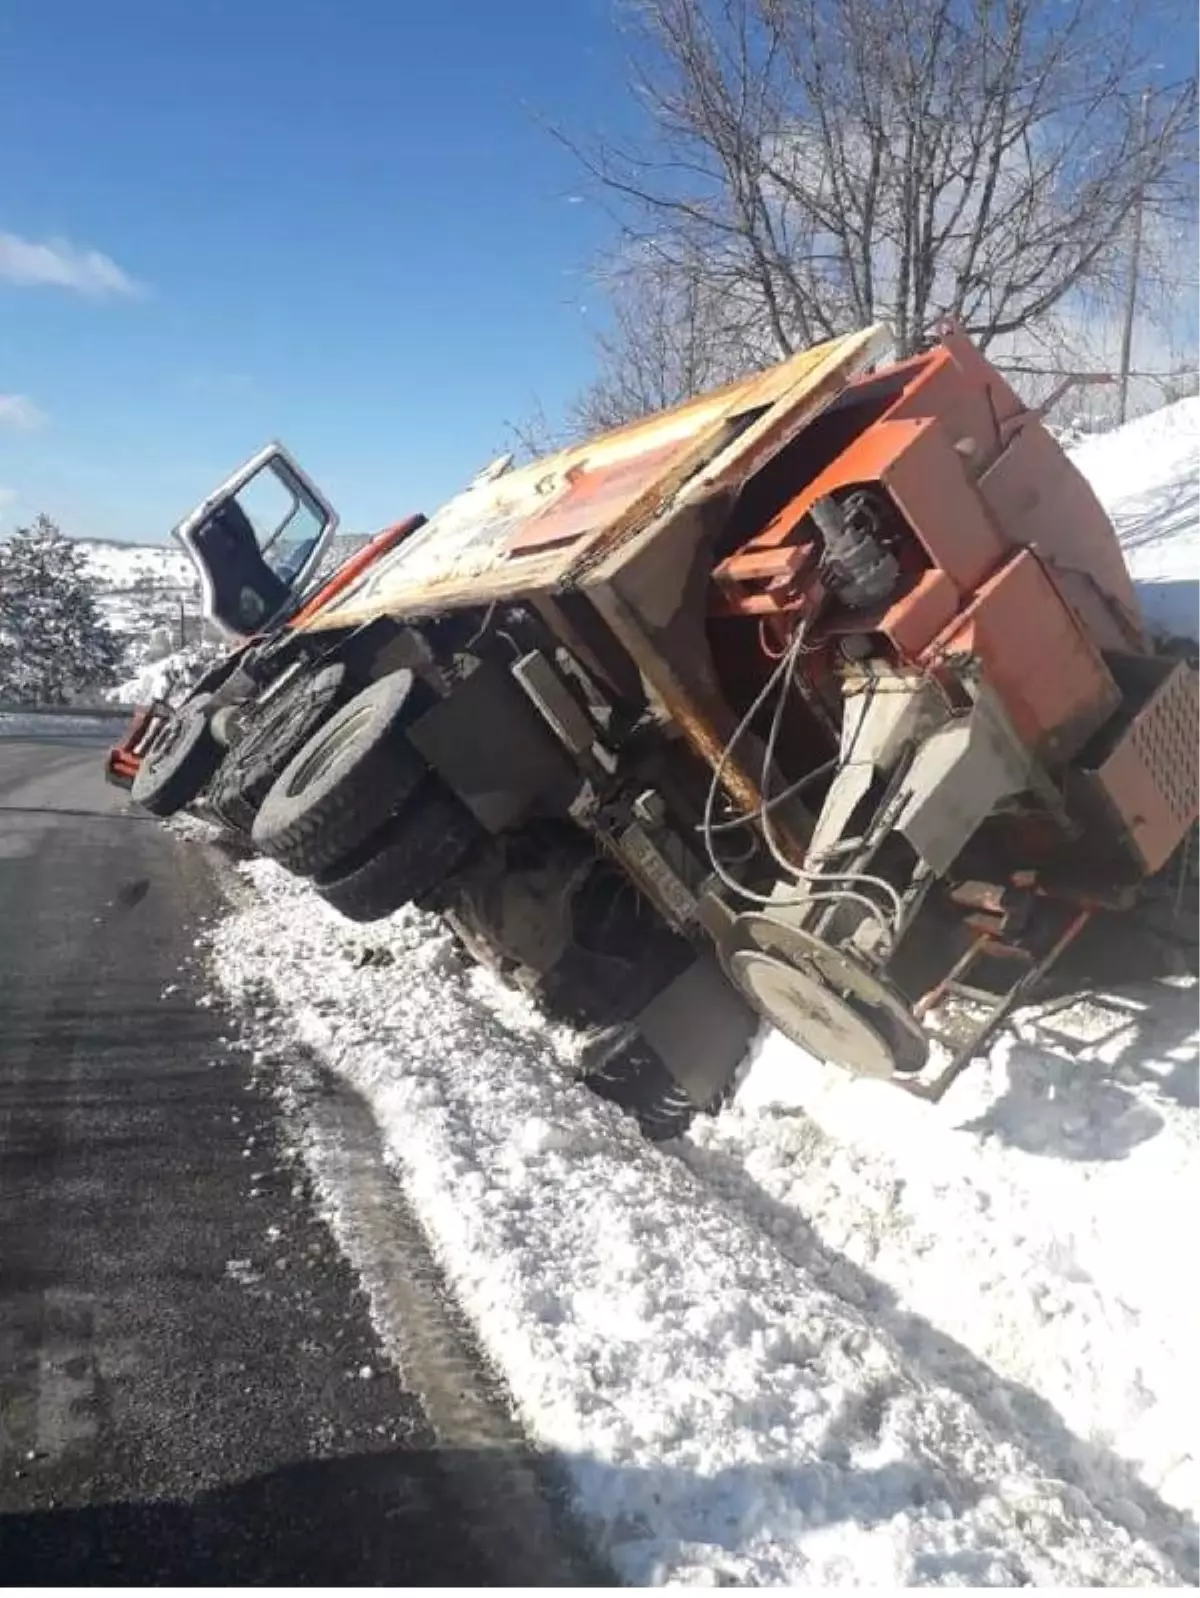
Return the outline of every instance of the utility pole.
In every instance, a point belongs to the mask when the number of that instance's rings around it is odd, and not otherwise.
[[[1136,307],[1142,238],[1144,199],[1144,179],[1138,190],[1133,212],[1133,224],[1129,268],[1120,358],[1118,424],[1123,424],[1127,418],[1128,391],[1134,322]],[[1144,152],[1148,130],[1151,89],[1147,86],[1143,91],[1141,99],[1140,144]]]

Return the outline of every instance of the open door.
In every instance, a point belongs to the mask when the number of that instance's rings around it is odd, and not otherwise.
[[[330,504],[281,444],[273,442],[254,456],[173,530],[201,574],[205,615],[230,636],[242,637],[262,631],[287,613],[313,573],[339,519]]]

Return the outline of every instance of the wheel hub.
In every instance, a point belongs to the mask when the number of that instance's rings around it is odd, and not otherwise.
[[[149,768],[154,768],[169,756],[181,739],[188,717],[188,712],[181,708],[169,716],[153,737],[149,746],[142,754],[142,760]]]
[[[724,965],[734,984],[767,1019],[798,1045],[857,1074],[881,1077],[918,1072],[927,1059],[928,1041],[902,999],[884,980],[848,953],[768,913],[750,912],[737,917],[723,952]]]

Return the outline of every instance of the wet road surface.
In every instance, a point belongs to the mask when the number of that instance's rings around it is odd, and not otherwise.
[[[505,1471],[500,1450],[451,1452],[380,1351],[359,1282],[315,1208],[305,1173],[287,1155],[280,1111],[227,1042],[237,1023],[200,1000],[205,985],[194,942],[221,902],[215,852],[186,842],[137,812],[101,778],[101,737],[0,720],[0,1567],[5,1583],[490,1583],[570,1581],[570,1570],[469,1512]]]

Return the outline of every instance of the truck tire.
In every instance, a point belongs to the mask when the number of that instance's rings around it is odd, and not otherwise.
[[[585,1063],[579,1079],[591,1092],[622,1109],[634,1118],[643,1136],[650,1142],[663,1142],[682,1135],[698,1113],[698,1108],[672,1076],[653,1049],[635,1033],[596,1065],[590,1067]]]
[[[679,968],[675,936],[654,928],[636,892],[604,893],[611,869],[577,840],[536,838],[525,838],[524,859],[516,838],[490,863],[510,881],[533,873],[539,880],[529,908],[531,915],[554,899],[566,906],[562,939],[549,938],[539,951],[515,938],[500,903],[486,891],[488,857],[481,852],[437,908],[467,957],[534,999],[550,1016],[584,1033],[584,1046],[574,1074],[582,1085],[631,1114],[647,1140],[661,1141],[681,1135],[701,1108],[670,1072],[661,1056],[637,1030],[634,1018],[650,998]],[[627,955],[613,981],[607,956]],[[651,990],[645,991],[645,967],[651,972]],[[553,892],[555,876],[561,878],[561,892]],[[468,880],[476,872],[476,884],[473,892]]]
[[[415,679],[404,669],[387,675],[353,698],[304,743],[268,790],[252,826],[252,838],[257,847],[298,876],[314,877],[350,856],[396,814],[425,774],[425,766],[404,735],[403,721]]]
[[[154,815],[165,818],[177,813],[196,798],[214,775],[224,754],[209,730],[206,702],[197,702],[176,712],[141,760],[131,786],[131,798]]]
[[[431,773],[385,826],[349,857],[316,876],[315,885],[322,898],[349,919],[360,922],[377,921],[432,892],[461,864],[483,831],[466,807]]]
[[[268,791],[300,747],[321,727],[331,714],[345,683],[346,667],[336,663],[302,677],[282,691],[257,714],[251,708],[244,733],[221,764],[211,795],[215,809],[238,829],[248,833]]]

